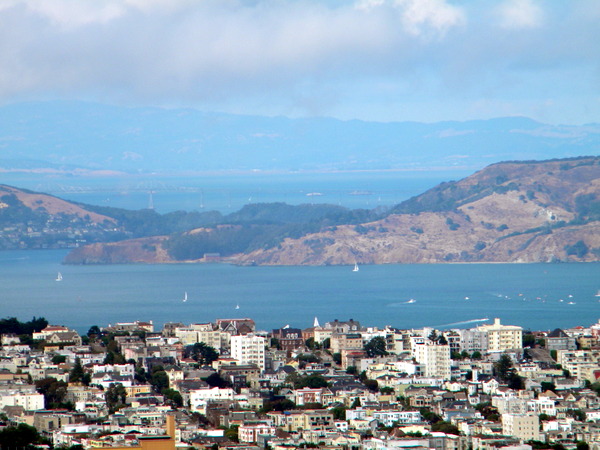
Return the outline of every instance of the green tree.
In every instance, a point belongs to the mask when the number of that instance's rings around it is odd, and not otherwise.
[[[389,354],[386,350],[386,343],[384,338],[380,336],[375,336],[377,337],[372,338],[369,342],[364,345],[364,350],[369,357],[384,356]]]
[[[328,383],[324,377],[318,374],[313,374],[305,376],[300,376],[296,373],[292,373],[286,377],[286,382],[293,385],[295,389],[299,389],[307,387],[313,389],[327,387]]]
[[[66,362],[66,356],[62,355],[54,355],[52,358],[52,363],[58,365]]]
[[[169,402],[172,405],[176,407],[182,407],[183,405],[183,398],[180,393],[180,392],[174,389],[170,388],[165,388],[167,389],[163,389],[162,393]]]
[[[161,393],[165,389],[169,388],[169,379],[167,374],[162,368],[162,366],[157,366],[157,370],[153,370],[150,380],[150,384],[154,387],[155,391]]]
[[[45,407],[48,409],[60,409],[64,408],[69,409],[74,409],[72,404],[65,401],[68,384],[51,377],[35,381],[36,388],[38,392],[44,395]]]
[[[98,338],[102,333],[100,329],[97,325],[94,325],[90,327],[87,333],[87,336],[90,338]]]
[[[331,409],[330,410],[334,418],[334,420],[345,420],[346,418],[346,408],[343,406],[338,406]]]
[[[589,448],[590,448],[588,443],[584,441],[578,441],[576,444],[576,450],[589,450]]]
[[[0,430],[0,449],[34,449],[33,444],[42,444],[46,442],[34,427],[21,423],[21,424],[4,428]]]
[[[502,354],[499,359],[494,365],[494,373],[500,380],[505,382],[508,381],[513,366],[511,358],[506,354]]]
[[[306,347],[310,349],[311,350],[318,350],[320,347],[319,343],[316,342],[314,338],[315,337],[309,337],[305,342]]]
[[[210,387],[227,388],[232,386],[230,382],[222,378],[219,374],[215,372],[207,377],[205,380]]]
[[[69,381],[74,383],[75,382],[80,382],[88,386],[91,380],[90,375],[85,372],[79,357],[76,357],[74,365],[69,375]]]
[[[432,424],[431,429],[433,431],[442,432],[447,434],[460,435],[459,429],[456,426],[449,422],[441,421],[441,420]]]
[[[184,357],[189,357],[196,361],[201,365],[210,365],[211,363],[219,358],[219,354],[213,347],[206,345],[203,341],[186,347],[184,353]]]
[[[225,429],[224,433],[225,437],[234,442],[239,442],[238,432],[238,428],[240,428],[236,425],[234,425],[230,427],[226,429]]]
[[[121,383],[111,383],[105,393],[105,400],[111,414],[113,413],[122,407],[125,406],[127,393],[125,389]]]

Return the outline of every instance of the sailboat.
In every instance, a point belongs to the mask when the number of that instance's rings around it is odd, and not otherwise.
[[[240,307],[238,303],[235,308],[236,310],[240,309]]]
[[[58,272],[57,276],[55,280],[58,281],[62,281],[63,279],[61,272]]]
[[[357,263],[356,262],[352,271],[354,272],[358,272],[359,271],[359,267]]]
[[[595,297],[600,297],[600,288],[595,295]]]
[[[181,301],[186,302],[187,302],[188,298],[187,290],[184,294],[183,300]]]

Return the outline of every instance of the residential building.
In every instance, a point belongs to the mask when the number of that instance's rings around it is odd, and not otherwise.
[[[501,325],[499,318],[495,318],[493,324],[487,325],[482,325],[476,328],[479,330],[486,333],[487,335],[488,352],[502,352],[513,349],[522,349],[522,328],[518,326]]]

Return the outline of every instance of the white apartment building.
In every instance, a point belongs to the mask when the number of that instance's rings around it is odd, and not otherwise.
[[[27,411],[41,410],[45,407],[43,394],[32,392],[23,391],[16,389],[12,389],[8,390],[0,390],[0,410],[7,406],[22,406]]]
[[[413,348],[414,358],[421,364],[425,366],[424,373],[425,377],[441,378],[448,381],[451,377],[451,368],[450,347],[447,345],[441,345],[428,341],[422,344],[415,344]]]
[[[190,408],[192,411],[205,412],[207,403],[211,401],[228,400],[233,400],[235,396],[235,391],[230,388],[224,388],[222,389],[216,387],[212,388],[208,388],[192,390],[189,393]]]
[[[275,435],[276,430],[271,421],[266,420],[262,421],[247,421],[240,425],[238,431],[239,441],[243,443],[250,443],[257,442],[259,435]]]
[[[266,339],[261,336],[257,336],[253,334],[249,334],[245,335],[236,335],[231,337],[231,357],[236,360],[241,364],[256,364],[263,372],[265,368],[265,351]]]
[[[422,420],[421,415],[419,411],[409,411],[387,410],[380,411],[374,411],[372,415],[373,419],[377,420],[381,423],[388,427],[394,426],[396,424],[411,424],[420,423]]]
[[[477,330],[485,332],[487,336],[488,352],[501,352],[512,349],[518,349],[522,348],[522,328],[518,326],[501,325],[499,318],[494,318],[494,324],[478,326]]]

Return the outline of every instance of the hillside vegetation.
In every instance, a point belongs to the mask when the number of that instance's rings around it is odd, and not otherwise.
[[[73,263],[150,262],[203,261],[205,254],[218,254],[228,261],[240,264],[314,265],[331,264],[433,263],[438,262],[529,262],[600,261],[600,157],[582,157],[562,160],[497,163],[459,181],[444,183],[422,194],[397,205],[387,212],[347,209],[329,205],[307,205],[293,206],[282,204],[249,205],[238,212],[224,217],[212,215],[213,225],[205,224],[189,231],[181,231],[171,235],[109,244],[97,244],[74,250],[66,261]]]

